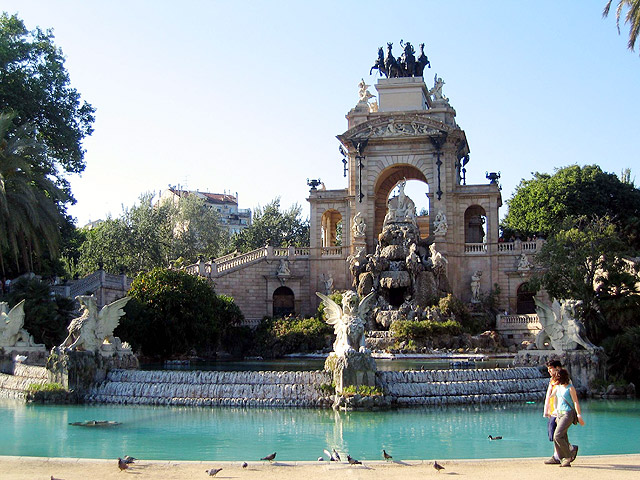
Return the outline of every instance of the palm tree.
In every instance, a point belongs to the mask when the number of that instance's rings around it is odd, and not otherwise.
[[[34,128],[24,124],[13,132],[13,114],[0,114],[0,252],[7,252],[15,261],[17,270],[31,271],[33,266],[32,255],[41,253],[44,248],[54,256],[57,252],[60,241],[60,216],[58,204],[62,199],[62,191],[41,171],[42,161],[47,148],[37,139]],[[0,254],[0,268],[4,274],[4,260]]]
[[[620,34],[620,22],[624,8],[629,9],[624,17],[624,23],[629,25],[629,35],[628,48],[633,51],[639,34],[640,34],[640,0],[619,0],[616,12],[616,19],[618,31]],[[603,11],[603,17],[607,17],[609,13],[613,0],[609,0],[606,5]]]

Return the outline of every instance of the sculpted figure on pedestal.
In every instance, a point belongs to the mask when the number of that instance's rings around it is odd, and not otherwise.
[[[448,229],[448,225],[446,215],[440,210],[439,210],[434,220],[434,234],[445,235]]]
[[[345,355],[350,352],[366,352],[364,332],[365,328],[365,323],[363,319],[376,301],[376,296],[375,292],[371,292],[360,301],[358,295],[352,291],[348,291],[343,294],[342,308],[327,296],[318,292],[315,293],[324,301],[327,319],[327,323],[334,326],[334,331],[336,335],[336,339],[333,346],[335,353],[339,355]]]
[[[62,351],[71,351],[75,350],[86,351],[99,351],[106,341],[115,346],[116,350],[121,349],[121,342],[113,333],[124,313],[123,308],[131,297],[124,297],[104,306],[99,312],[95,296],[91,295],[82,295],[76,297],[83,310],[81,316],[72,320],[67,329],[69,333],[67,337],[59,347]]]

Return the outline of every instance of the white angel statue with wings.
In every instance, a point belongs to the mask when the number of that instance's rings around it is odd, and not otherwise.
[[[363,319],[369,310],[377,300],[375,292],[371,292],[360,301],[358,295],[353,291],[348,291],[343,294],[342,308],[327,296],[318,292],[315,293],[324,301],[327,323],[334,326],[334,331],[336,335],[336,339],[333,346],[335,354],[342,355],[352,352],[366,352],[365,339],[364,333],[365,327],[365,323]]]

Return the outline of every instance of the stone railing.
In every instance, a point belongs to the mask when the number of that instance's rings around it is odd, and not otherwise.
[[[532,254],[538,252],[544,241],[544,240],[539,239],[534,241],[526,241],[516,240],[512,242],[501,242],[492,244],[484,243],[465,243],[464,250],[466,254],[486,254],[489,250],[491,246],[497,246],[498,253],[507,255],[511,254],[518,255],[522,253],[527,253]]]
[[[222,273],[254,263],[264,258],[271,259],[287,259],[292,260],[309,258],[311,251],[311,247],[274,247],[266,246],[241,255],[236,252],[205,262],[203,258],[197,263],[189,265],[182,269],[189,274],[210,278],[215,277]],[[323,247],[320,252],[323,257],[342,257],[344,253],[343,247]]]
[[[511,330],[541,330],[542,328],[537,314],[526,314],[506,315],[498,314],[496,318],[496,327],[498,331]]]
[[[321,254],[321,256],[326,257],[341,257],[343,254],[343,247],[339,246],[332,246],[330,247],[322,247]]]
[[[465,246],[465,253],[471,253],[469,254],[480,253],[487,253],[488,249],[488,244],[484,243],[466,243]]]

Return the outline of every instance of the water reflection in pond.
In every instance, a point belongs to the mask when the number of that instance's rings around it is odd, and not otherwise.
[[[255,460],[276,450],[281,460],[316,460],[325,447],[333,447],[363,460],[379,460],[383,447],[397,459],[541,457],[550,455],[552,446],[546,437],[546,420],[541,416],[541,404],[504,404],[403,409],[379,412],[336,413],[331,410],[297,409],[186,408],[126,406],[48,406],[28,405],[6,400],[0,402],[0,451],[3,455],[59,457],[114,458],[128,454],[142,459],[209,460]],[[634,440],[640,437],[640,403],[636,400],[603,401],[589,400],[582,403],[587,426],[570,429],[570,440],[580,445],[580,455],[640,453],[640,443]],[[116,421],[122,425],[105,429],[78,428],[68,424],[87,420]],[[488,434],[503,436],[503,440],[490,442]]]

